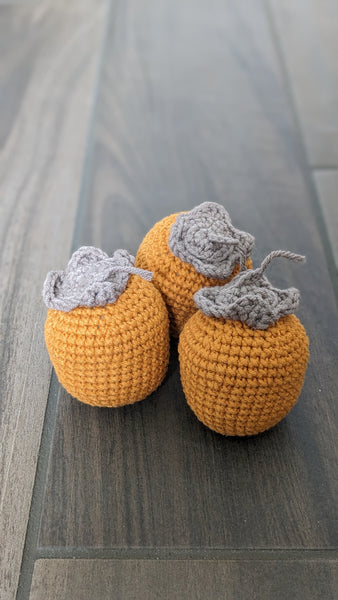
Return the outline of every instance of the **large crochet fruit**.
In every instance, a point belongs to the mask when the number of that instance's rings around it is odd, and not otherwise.
[[[166,372],[169,358],[169,323],[166,308],[161,295],[150,282],[153,274],[134,267],[134,258],[124,250],[117,250],[112,258],[98,248],[83,247],[74,253],[65,271],[55,271],[48,274],[43,291],[44,301],[49,309],[45,325],[45,339],[50,357],[60,382],[70,394],[85,403],[98,406],[116,407],[142,400],[160,385]]]
[[[164,298],[169,314],[172,335],[178,336],[187,320],[197,310],[193,300],[194,293],[203,287],[226,284],[243,266],[252,267],[249,256],[254,244],[254,237],[233,227],[229,215],[223,206],[212,202],[205,202],[189,212],[174,214],[160,221],[148,232],[140,246],[136,258],[136,266],[153,272],[154,276],[152,281]]]
[[[299,292],[294,288],[283,290],[273,288],[263,273],[272,258],[280,255],[299,262],[305,258],[285,251],[271,252],[259,269],[241,272],[225,287],[206,288],[196,293],[194,299],[199,310],[187,322],[180,337],[179,347],[180,370],[183,389],[189,405],[199,420],[214,431],[231,436],[241,436],[257,434],[277,424],[296,403],[302,387],[308,359],[308,339],[302,324],[293,313],[299,303]]]

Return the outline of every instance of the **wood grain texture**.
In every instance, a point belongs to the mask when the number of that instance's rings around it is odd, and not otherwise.
[[[100,90],[91,164],[87,171],[86,191],[77,230],[77,244],[96,244],[110,252],[121,246],[134,252],[146,231],[161,217],[211,199],[226,205],[235,225],[253,233],[257,240],[256,263],[272,249],[285,248],[306,254],[309,262],[303,267],[278,260],[268,271],[276,285],[299,287],[304,297],[299,315],[310,335],[311,358],[300,402],[279,426],[260,436],[248,439],[226,439],[204,428],[186,405],[179,378],[177,352],[174,344],[169,372],[161,388],[142,403],[117,410],[87,408],[61,392],[49,468],[39,541],[40,546],[77,547],[160,548],[333,548],[337,542],[334,531],[337,492],[336,461],[337,318],[334,298],[303,169],[304,158],[294,128],[266,16],[260,2],[240,3],[222,0],[175,2],[144,0],[117,3],[114,7]]]
[[[289,560],[279,561],[232,560],[234,561],[186,560],[38,560],[35,564],[30,600],[44,600],[49,597],[55,600],[90,600],[95,597],[101,600],[115,599],[142,600],[211,600],[284,600],[288,597],[297,600],[335,600],[338,582],[336,561],[323,562],[306,560],[302,561]]]
[[[311,165],[317,167],[338,166],[338,123],[337,119],[338,83],[337,57],[338,51],[338,8],[335,0],[276,0],[266,0],[271,7],[288,73],[309,159]]]
[[[337,269],[338,269],[338,170],[331,170],[325,171],[315,170],[313,174],[317,190],[320,203],[324,218],[334,258]]]
[[[44,308],[41,298],[41,289],[47,270],[63,265],[69,254],[84,157],[84,152],[98,63],[104,16],[104,0],[79,2],[35,2],[28,6],[0,7],[0,170],[1,192],[0,215],[0,297],[1,343],[0,363],[1,377],[0,431],[1,449],[0,479],[1,599],[6,600],[15,596],[29,512],[37,458],[49,385],[51,369],[43,339]]]

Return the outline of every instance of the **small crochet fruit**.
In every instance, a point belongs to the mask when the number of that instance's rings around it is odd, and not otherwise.
[[[249,256],[254,244],[254,238],[248,233],[235,229],[225,208],[217,203],[206,202],[187,212],[170,215],[159,222],[148,232],[141,244],[136,257],[136,266],[143,269],[151,270],[154,274],[153,283],[162,294],[167,306],[171,325],[171,334],[178,336],[187,320],[197,310],[193,300],[194,293],[203,287],[226,284],[245,265],[252,266]]]
[[[117,250],[111,259],[101,250],[91,247],[83,247],[74,253],[65,271],[56,271],[48,273],[43,290],[43,298],[49,309],[45,325],[45,339],[52,363],[60,382],[68,392],[79,400],[92,405],[114,407],[130,404],[143,399],[160,385],[166,372],[169,358],[169,325],[167,311],[161,295],[151,283],[152,273],[135,268],[134,259],[126,250]]]
[[[200,421],[218,433],[234,436],[252,435],[263,431],[278,423],[296,403],[302,387],[308,359],[308,339],[304,329],[297,317],[292,314],[299,304],[299,292],[294,287],[284,290],[274,289],[263,273],[267,266],[274,257],[283,256],[289,259],[302,262],[305,258],[285,251],[274,251],[264,260],[260,268],[241,272],[228,284],[223,287],[204,288],[196,293],[194,297],[198,310],[186,324],[180,337],[179,350],[181,380],[188,403]]]

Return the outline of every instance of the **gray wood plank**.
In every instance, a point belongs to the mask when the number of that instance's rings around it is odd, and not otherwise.
[[[87,186],[77,230],[77,242],[100,245],[109,252],[120,246],[134,252],[147,229],[159,218],[210,199],[226,204],[235,224],[253,233],[257,239],[256,262],[274,248],[286,248],[307,254],[308,264],[302,268],[279,260],[269,271],[273,281],[280,286],[296,285],[304,294],[300,316],[311,339],[311,359],[301,400],[284,422],[269,432],[252,439],[226,439],[202,427],[186,404],[179,379],[176,347],[174,343],[169,374],[160,389],[142,403],[117,410],[97,409],[82,405],[61,391],[42,516],[39,545],[74,548],[85,546],[123,548],[223,548],[334,548],[337,542],[334,532],[337,484],[336,463],[337,318],[335,302],[303,168],[304,157],[294,128],[265,12],[258,1],[244,3],[219,0],[163,3],[152,0],[118,2],[114,9],[105,59],[94,135],[93,156],[87,172]]]
[[[338,123],[337,119],[338,81],[337,59],[338,49],[338,7],[335,0],[282,0],[267,0],[271,7],[285,61],[310,163],[314,167],[338,166]]]
[[[212,600],[284,600],[288,598],[295,600],[335,600],[338,585],[337,568],[337,561],[286,560],[278,561],[235,560],[231,561],[188,560],[38,560],[35,564],[30,600],[44,600],[49,597],[55,600],[90,600],[95,597],[101,600],[115,599],[126,600],[201,600]]]
[[[1,192],[0,215],[0,305],[1,337],[0,365],[1,379],[0,429],[1,451],[0,476],[0,528],[1,550],[0,585],[2,600],[14,598],[19,574],[51,371],[47,353],[44,347],[43,330],[45,311],[41,298],[41,287],[47,271],[63,264],[69,255],[84,157],[84,153],[98,64],[98,56],[102,37],[105,1],[91,0],[69,3],[63,0],[55,5],[51,2],[35,2],[28,6],[0,7],[0,170]]]
[[[338,267],[338,170],[334,170],[322,171],[318,170],[313,173],[319,199],[323,214],[336,266]]]

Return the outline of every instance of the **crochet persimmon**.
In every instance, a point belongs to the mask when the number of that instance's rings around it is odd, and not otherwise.
[[[136,266],[153,272],[154,276],[152,282],[162,294],[168,310],[172,335],[178,337],[188,319],[197,310],[193,298],[195,292],[204,287],[222,285],[230,281],[245,264],[248,269],[253,265],[249,256],[254,244],[254,238],[248,233],[238,230],[232,225],[229,215],[223,206],[213,202],[206,202],[188,212],[177,213],[166,217],[152,227],[143,240],[136,255]]]
[[[65,272],[51,272],[47,277],[44,288],[44,299],[49,308],[45,325],[45,339],[50,358],[60,382],[69,393],[82,402],[96,406],[116,407],[142,400],[159,386],[166,373],[169,357],[169,325],[166,307],[160,294],[149,280],[152,274],[133,268],[133,258],[125,251],[117,251],[112,259],[98,249],[85,247],[75,252]]]
[[[278,423],[294,406],[302,389],[309,353],[309,342],[304,327],[293,313],[299,302],[299,293],[297,289],[279,290],[273,287],[262,273],[273,257],[282,255],[297,261],[303,257],[282,251],[278,251],[270,254],[259,269],[239,273],[227,286],[200,290],[195,296],[195,300],[199,309],[186,323],[179,341],[179,355],[182,386],[188,403],[199,420],[212,430],[228,436],[249,436],[265,431]]]

